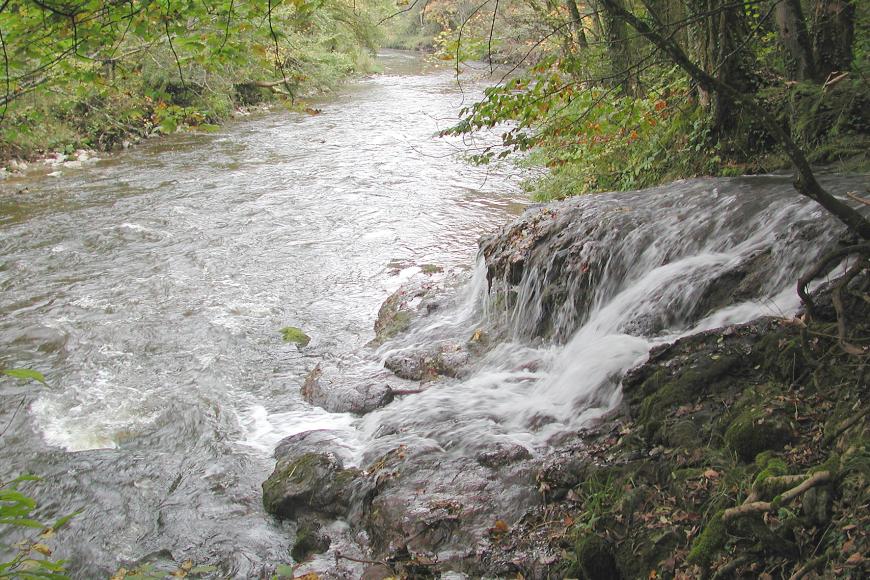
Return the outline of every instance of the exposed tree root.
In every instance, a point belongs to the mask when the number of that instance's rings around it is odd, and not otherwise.
[[[799,485],[781,494],[772,502],[761,501],[745,502],[741,505],[737,507],[726,509],[722,517],[723,521],[728,521],[741,516],[759,513],[770,512],[780,505],[790,502],[811,488],[830,481],[831,475],[829,471],[821,471],[815,473],[808,477]]]

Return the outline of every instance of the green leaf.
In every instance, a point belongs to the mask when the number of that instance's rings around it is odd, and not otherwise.
[[[296,344],[301,347],[304,347],[308,345],[310,341],[310,337],[297,327],[283,327],[281,331],[284,342],[291,342]]]
[[[169,117],[162,120],[159,126],[161,132],[165,134],[170,134],[174,133],[177,129],[177,122],[173,117]]]
[[[82,513],[84,510],[79,510],[72,513],[61,517],[52,524],[51,528],[54,530],[58,530],[65,526],[72,518]]]
[[[293,567],[285,564],[279,564],[276,569],[276,573],[278,577],[283,577],[292,578],[295,574]]]
[[[0,518],[0,524],[5,525],[11,525],[25,527],[35,528],[40,529],[44,528],[44,524],[38,521],[32,519],[26,518]]]
[[[0,373],[16,378],[28,380],[35,380],[47,386],[47,383],[43,374],[37,371],[30,369],[3,369]]]

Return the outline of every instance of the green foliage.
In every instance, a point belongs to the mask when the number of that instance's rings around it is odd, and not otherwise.
[[[548,200],[594,191],[642,188],[674,177],[703,173],[719,162],[718,158],[699,154],[709,148],[709,127],[702,109],[690,100],[690,87],[674,68],[663,71],[660,82],[642,97],[621,96],[617,87],[589,85],[580,75],[587,70],[586,59],[552,57],[541,61],[528,73],[486,91],[485,99],[464,110],[462,121],[444,133],[462,134],[505,125],[501,146],[491,146],[472,156],[472,162],[483,163],[515,153],[529,152],[523,163],[546,166],[550,172],[542,179],[528,185],[538,200]]]
[[[277,84],[265,94],[292,100],[309,91],[326,90],[354,71],[367,70],[380,33],[373,23],[384,10],[383,0],[274,0],[197,2],[187,0],[122,3],[99,0],[81,0],[74,5],[13,0],[0,9],[0,29],[3,35],[8,86],[0,88],[0,154],[22,156],[62,149],[67,145],[108,149],[131,137],[144,137],[217,122],[232,112],[237,83],[263,81]]]
[[[27,380],[34,380],[47,385],[44,375],[37,371],[30,369],[6,369],[0,370],[0,374],[3,374],[15,378]]]
[[[36,519],[33,514],[37,507],[37,502],[31,497],[19,490],[19,485],[26,482],[38,481],[37,477],[25,475],[5,483],[0,483],[0,526],[5,526],[37,530],[41,530],[33,536],[26,536],[12,546],[0,544],[0,548],[12,549],[14,556],[7,561],[0,562],[0,578],[18,578],[27,580],[41,578],[67,578],[64,568],[64,561],[51,559],[52,550],[46,543],[79,512],[58,518],[54,523],[48,524]],[[8,529],[3,531],[5,536],[10,533]]]

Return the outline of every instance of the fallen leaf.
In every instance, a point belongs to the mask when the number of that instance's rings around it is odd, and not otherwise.
[[[853,566],[861,564],[864,560],[864,557],[860,553],[856,552],[849,557],[846,561],[846,565]]]
[[[707,469],[703,474],[703,476],[709,479],[717,479],[720,475],[720,473],[715,470],[711,469]]]
[[[34,543],[30,548],[34,551],[46,556],[51,556],[52,552],[50,548],[44,544],[38,543]]]

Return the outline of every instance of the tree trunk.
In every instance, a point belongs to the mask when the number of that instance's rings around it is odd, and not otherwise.
[[[764,127],[781,145],[795,166],[796,170],[795,189],[801,194],[818,203],[864,240],[870,239],[870,222],[861,213],[823,189],[816,179],[805,155],[775,118],[767,111],[747,92],[738,90],[724,83],[708,73],[691,60],[673,39],[664,36],[618,4],[618,0],[600,0],[603,5],[620,16],[634,29],[666,54],[694,80],[708,91],[720,93],[733,101],[743,112],[759,121]]]
[[[799,81],[816,79],[816,71],[809,36],[799,0],[782,0],[775,6],[775,18],[779,33],[780,40],[787,53],[787,73],[790,79]]]
[[[850,70],[853,58],[853,48],[855,21],[855,4],[847,0],[815,0],[814,15],[813,39],[818,78],[821,82],[827,79],[833,72]]]
[[[603,3],[602,23],[605,42],[610,62],[611,74],[608,80],[611,85],[620,85],[622,95],[632,95],[636,93],[636,78],[632,71],[628,34],[626,24],[619,12],[610,8],[611,3],[625,11],[624,0],[611,0],[611,2]]]
[[[689,52],[694,54],[700,66],[706,73],[720,81],[741,90],[745,90],[749,84],[748,79],[748,72],[739,49],[746,36],[747,28],[744,13],[739,5],[723,5],[719,0],[693,0],[689,6],[689,11],[695,22],[690,28]],[[700,82],[697,87],[699,101],[712,115],[714,132],[720,134],[733,127],[736,123],[733,100],[727,95],[711,91]]]
[[[588,44],[583,27],[583,20],[577,5],[576,0],[565,0],[572,20],[572,27],[576,40],[577,46],[583,49],[588,48]]]

